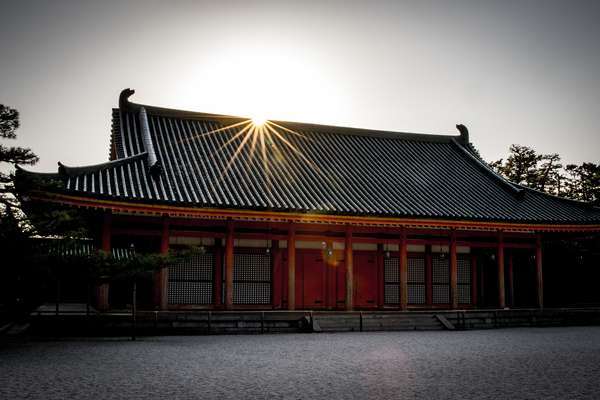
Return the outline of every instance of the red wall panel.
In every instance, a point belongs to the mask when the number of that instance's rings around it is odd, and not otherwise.
[[[377,307],[378,293],[379,284],[378,283],[377,256],[376,252],[361,252],[354,252],[354,284],[355,294],[354,303],[357,307],[366,308],[373,308]]]

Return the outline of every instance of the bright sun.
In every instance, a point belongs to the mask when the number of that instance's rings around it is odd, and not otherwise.
[[[256,115],[257,116],[252,117],[252,121],[253,125],[258,126],[263,126],[267,121],[267,119],[265,117]]]

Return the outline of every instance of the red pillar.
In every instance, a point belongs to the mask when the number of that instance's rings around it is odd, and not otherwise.
[[[327,238],[325,241],[324,257],[323,257],[325,265],[322,278],[324,283],[322,294],[325,300],[325,304],[326,308],[331,308],[336,309],[338,304],[338,297],[343,294],[344,306],[345,308],[346,296],[346,265],[344,260],[344,268],[338,268],[338,259],[343,258],[343,256],[339,254],[339,251],[333,250],[333,241]],[[339,271],[342,271],[343,275],[342,279],[344,284],[342,294],[341,281],[338,282],[339,277],[338,276]],[[328,254],[330,250],[332,254]]]
[[[425,269],[426,277],[426,305],[431,307],[433,304],[433,299],[432,268],[432,262],[431,245],[426,245],[425,251],[426,271]]]
[[[215,308],[222,308],[223,270],[223,249],[222,247],[221,238],[215,238],[214,251],[214,281],[213,285],[214,289],[213,293],[214,303]]]
[[[281,253],[279,247],[279,240],[272,240],[270,252],[271,256],[271,303],[273,308],[281,308],[281,282],[280,278],[281,266]]]
[[[399,253],[399,270],[400,308],[402,310],[406,310],[408,306],[408,283],[407,285],[408,277],[408,268],[406,231],[403,227],[400,232]]]
[[[155,306],[161,310],[168,310],[168,266],[165,266],[154,273],[154,292]],[[160,247],[160,253],[166,255],[169,250],[169,221],[168,216],[164,215],[162,222],[161,238]]]
[[[101,243],[101,248],[104,252],[111,253],[111,247],[112,225],[112,215],[111,211],[107,211],[103,216],[102,232]]]
[[[229,219],[227,222],[226,245],[225,248],[225,308],[230,310],[233,306],[233,278],[234,256],[234,225],[233,220]]]
[[[295,290],[296,286],[295,282],[296,274],[296,243],[295,226],[290,223],[288,231],[287,243],[288,257],[288,287],[287,291],[288,297],[288,310],[294,310],[296,302],[295,295]]]
[[[450,303],[452,309],[458,309],[458,300],[457,277],[457,254],[456,233],[454,229],[452,229],[450,235],[450,286]]]
[[[385,278],[384,273],[385,257],[383,249],[383,244],[379,243],[377,246],[377,271],[378,293],[378,308],[383,308],[385,303],[384,295],[385,291]]]
[[[477,306],[478,288],[477,263],[477,256],[473,254],[472,256],[471,254],[471,303],[473,306]]]
[[[498,273],[498,298],[499,308],[506,308],[505,293],[505,282],[504,259],[504,240],[502,231],[498,231],[497,255]]]
[[[536,272],[537,292],[537,296],[538,308],[544,308],[543,287],[542,262],[542,247],[541,236],[538,234],[536,238],[536,257],[535,255],[536,263]]]
[[[508,253],[508,296],[509,294],[508,304],[510,307],[514,307],[514,286],[513,263],[513,250],[509,250]]]
[[[109,255],[111,254],[112,218],[112,212],[106,211],[103,217],[101,240],[101,250]],[[107,281],[103,281],[96,285],[96,306],[99,311],[105,311],[109,309],[109,284]]]
[[[485,290],[485,270],[484,263],[482,263],[480,268],[479,271],[479,278],[478,291],[479,296],[482,300],[482,304],[487,302],[485,295],[486,297]]]
[[[346,277],[346,310],[349,311],[353,310],[354,290],[353,258],[352,239],[352,232],[350,226],[347,226],[345,236],[345,246],[344,251],[345,251]]]

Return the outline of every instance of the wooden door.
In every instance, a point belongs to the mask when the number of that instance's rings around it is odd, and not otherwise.
[[[354,302],[356,307],[365,308],[373,308],[377,307],[378,288],[378,279],[376,253],[374,252],[354,252],[354,276],[355,298]]]
[[[325,266],[321,250],[299,250],[297,255],[296,278],[296,288],[298,307],[311,309],[316,308],[323,308],[326,304],[325,279]]]

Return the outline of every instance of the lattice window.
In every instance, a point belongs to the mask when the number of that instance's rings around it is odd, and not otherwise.
[[[469,255],[459,255],[457,259],[457,286],[458,302],[461,304],[471,304],[471,261]]]
[[[386,304],[398,304],[399,302],[399,285],[397,284],[385,284],[385,289],[384,293],[385,301]]]
[[[441,285],[437,284],[433,284],[432,291],[433,303],[438,304],[448,304],[450,299],[450,288],[448,284]]]
[[[234,255],[234,264],[233,277],[234,281],[259,281],[270,282],[271,278],[271,258],[269,254],[252,254],[243,253]]]
[[[434,304],[448,304],[450,301],[450,265],[448,256],[445,254],[437,254],[432,257],[432,299]]]
[[[390,258],[386,258],[384,262],[384,266],[385,270],[384,272],[385,276],[385,283],[399,283],[399,261],[398,257],[392,257]]]
[[[399,304],[400,297],[399,284],[399,261],[398,257],[384,258],[384,300],[386,304]]]
[[[262,248],[260,251],[239,253],[234,254],[233,283],[233,300],[234,304],[271,304],[271,255],[265,253]]]
[[[450,270],[449,259],[447,255],[442,256],[440,255],[436,255],[432,257],[432,282],[440,284],[449,284],[450,280]]]
[[[470,304],[471,302],[471,286],[469,285],[458,285],[457,289],[458,291],[458,299],[459,303],[464,304]]]
[[[408,283],[420,283],[425,284],[425,261],[424,257],[408,257]]]
[[[408,284],[408,303],[413,304],[425,304],[426,300],[426,293],[425,284]]]
[[[214,257],[212,253],[194,255],[173,265],[169,266],[168,271],[169,282],[168,283],[168,300],[169,304],[211,304],[213,296],[213,281]]]
[[[271,286],[270,282],[234,282],[233,287],[233,296],[234,304],[270,304],[271,290]]]
[[[408,257],[408,280],[407,285],[408,293],[408,303],[413,304],[425,304],[426,300],[425,283],[425,259],[423,255],[419,257]]]

